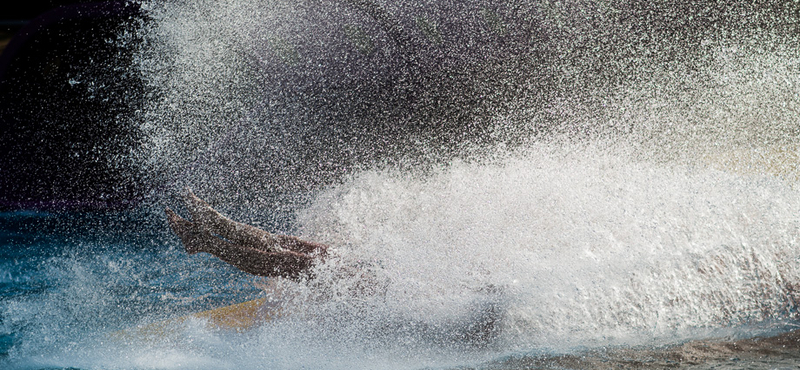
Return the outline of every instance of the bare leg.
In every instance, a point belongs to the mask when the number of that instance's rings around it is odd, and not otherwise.
[[[222,215],[201,199],[194,195],[191,191],[187,189],[186,204],[192,216],[192,220],[205,230],[219,235],[235,244],[269,252],[274,252],[286,249],[299,253],[325,255],[327,247],[321,244],[310,242],[291,236],[273,234],[252,226],[234,221]]]
[[[296,252],[288,250],[266,251],[232,243],[219,238],[202,228],[199,224],[191,222],[182,218],[168,208],[165,210],[171,228],[181,239],[187,252],[191,254],[202,252],[209,253],[245,272],[255,275],[273,277],[299,278],[308,273],[314,262],[316,256]]]

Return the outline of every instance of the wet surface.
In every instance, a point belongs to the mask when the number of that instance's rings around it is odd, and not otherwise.
[[[793,369],[800,368],[800,332],[794,331],[775,336],[738,340],[714,339],[688,342],[683,344],[658,348],[617,348],[593,350],[571,355],[511,358],[505,361],[491,364],[485,369],[669,369]]]

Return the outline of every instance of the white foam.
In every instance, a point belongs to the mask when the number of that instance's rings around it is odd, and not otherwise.
[[[800,278],[793,256],[798,255],[800,194],[789,185],[771,177],[738,175],[711,169],[670,166],[640,161],[616,150],[582,145],[540,145],[491,163],[456,163],[426,175],[389,171],[368,171],[321,193],[299,219],[308,238],[334,243],[345,259],[373,261],[391,281],[386,304],[425,317],[443,318],[468,309],[477,288],[491,284],[503,288],[509,304],[502,337],[510,347],[570,346],[686,335],[697,328],[724,327],[791,315],[794,303],[792,282]]]

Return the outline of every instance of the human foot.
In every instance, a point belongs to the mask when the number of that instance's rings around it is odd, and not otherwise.
[[[206,202],[195,195],[191,190],[187,188],[184,198],[186,206],[190,213],[192,218],[192,222],[198,225],[202,229],[208,230],[215,233],[220,233],[220,228],[224,226],[225,217],[215,210]]]
[[[200,247],[201,245],[201,240],[204,236],[202,232],[198,230],[195,224],[179,216],[169,208],[166,208],[165,210],[170,228],[182,240],[186,253],[191,255],[202,251]]]

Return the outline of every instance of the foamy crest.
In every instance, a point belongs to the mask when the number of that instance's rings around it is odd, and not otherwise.
[[[639,160],[619,150],[582,145],[541,145],[490,163],[456,163],[424,175],[392,171],[368,171],[321,193],[299,218],[307,237],[333,243],[344,259],[373,262],[390,281],[385,304],[421,317],[444,317],[469,308],[482,286],[500,286],[505,310],[501,338],[511,347],[567,346],[603,342],[688,335],[692,330],[752,323],[794,315],[797,266],[800,195],[788,185],[772,177],[739,175],[711,169],[661,165]]]

